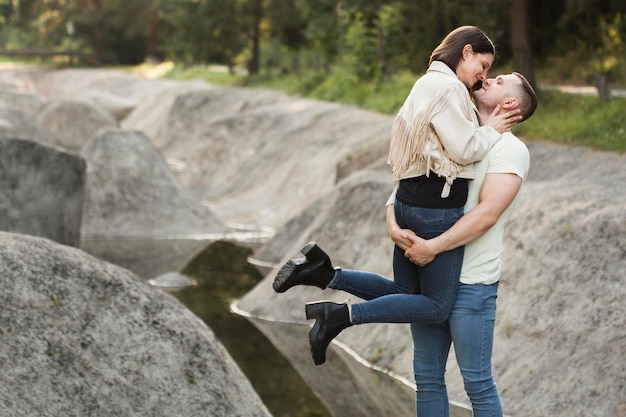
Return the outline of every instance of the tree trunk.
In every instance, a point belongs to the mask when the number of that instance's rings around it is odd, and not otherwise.
[[[444,37],[447,31],[444,19],[444,11],[445,3],[438,1],[434,1],[433,8],[432,28],[435,35],[434,39],[437,43],[441,41]]]
[[[514,64],[515,71],[519,72],[527,78],[531,85],[535,86],[535,77],[531,44],[531,31],[532,25],[530,13],[531,7],[535,7],[534,0],[510,0],[511,39]]]
[[[385,42],[382,25],[380,18],[376,23],[377,38],[378,50],[378,55],[381,71],[382,79],[386,81],[391,80],[391,75],[389,66],[386,60],[385,47]]]
[[[145,37],[144,41],[146,54],[146,60],[149,61],[155,59],[155,52],[157,41],[158,14],[154,1],[150,1],[149,8],[147,11],[147,25]]]
[[[252,42],[252,56],[248,64],[248,70],[250,74],[258,74],[260,69],[260,29],[262,10],[262,0],[257,0],[254,2],[253,19],[253,27],[251,32]]]
[[[600,100],[604,102],[608,102],[611,98],[611,93],[609,84],[608,79],[608,74],[605,72],[597,72],[593,75],[595,76],[596,85],[598,92]]]

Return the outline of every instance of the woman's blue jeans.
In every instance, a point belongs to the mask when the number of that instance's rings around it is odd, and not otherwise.
[[[416,265],[404,256],[404,251],[395,246],[393,258],[394,282],[380,276],[373,280],[370,274],[357,271],[343,271],[338,273],[329,285],[330,288],[342,289],[369,301],[351,305],[352,324],[377,323],[439,323],[447,320],[455,301],[463,258],[464,247],[439,254],[432,262],[422,267]],[[394,206],[396,219],[400,227],[413,230],[418,236],[428,239],[437,236],[451,227],[463,214],[463,208],[454,208],[438,209],[414,207],[396,200]],[[369,279],[359,279],[351,274],[368,274]]]
[[[416,398],[417,416],[422,417],[449,417],[449,405],[444,376],[451,343],[454,343],[456,357],[462,376],[465,390],[471,402],[474,417],[502,417],[502,410],[497,390],[492,374],[491,360],[493,344],[498,283],[490,285],[475,284],[471,285],[460,284],[455,305],[447,322],[436,324],[412,323],[411,328],[414,345],[414,375],[417,388]]]

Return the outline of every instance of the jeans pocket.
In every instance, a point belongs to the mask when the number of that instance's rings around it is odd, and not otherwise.
[[[411,220],[417,222],[421,224],[428,225],[439,223],[444,221],[446,217],[445,209],[424,208],[418,207],[413,207],[407,206],[409,209],[407,213],[407,217],[410,217]]]

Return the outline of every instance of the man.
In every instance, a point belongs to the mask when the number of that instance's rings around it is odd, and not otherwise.
[[[475,179],[471,182],[464,216],[451,228],[435,238],[426,241],[419,238],[410,230],[400,228],[396,223],[392,204],[387,209],[389,232],[396,245],[405,251],[405,256],[419,265],[427,265],[437,254],[466,244],[460,285],[454,309],[447,322],[436,324],[411,324],[415,347],[414,366],[417,389],[417,412],[420,417],[447,416],[449,412],[444,376],[446,361],[451,343],[455,342],[455,350],[467,392],[472,403],[475,417],[503,415],[491,373],[491,356],[495,315],[495,302],[500,271],[500,259],[504,225],[529,167],[528,151],[524,144],[508,131],[492,148],[483,160],[475,164]],[[296,285],[310,285],[347,291],[367,300],[413,290],[399,287],[391,281],[376,274],[360,271],[333,269],[329,258],[313,241],[302,249],[305,259],[292,259],[280,270],[274,282],[276,292],[283,292]],[[514,73],[487,80],[474,94],[481,118],[487,118],[499,105],[499,111],[507,112],[519,108],[524,121],[532,115],[537,105],[536,95],[527,80],[519,74]],[[353,321],[338,315],[332,302],[307,304],[307,316],[317,316],[315,325],[309,335],[312,351],[316,364],[323,363],[326,347],[334,337]]]
[[[393,241],[405,251],[405,256],[418,265],[425,265],[440,253],[464,245],[465,249],[458,294],[453,310],[447,322],[435,324],[411,323],[414,345],[414,371],[417,390],[416,400],[418,416],[449,416],[449,406],[444,378],[445,368],[451,342],[455,344],[455,352],[464,382],[465,389],[470,399],[475,417],[502,416],[502,409],[491,371],[491,364],[497,291],[501,268],[501,257],[504,226],[529,167],[529,159],[527,147],[511,133],[505,133],[483,160],[475,164],[475,179],[470,182],[468,200],[465,207],[466,214],[449,230],[431,240],[423,240],[409,230],[403,230],[396,224],[392,205],[388,209],[388,227]],[[521,75],[514,73],[488,80],[474,95],[481,117],[486,117],[498,103],[503,109],[519,106],[525,121],[536,109],[536,97],[531,87]]]

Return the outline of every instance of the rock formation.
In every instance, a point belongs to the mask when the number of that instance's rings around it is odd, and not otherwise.
[[[111,129],[101,131],[87,142],[81,152],[89,166],[86,182],[82,234],[82,247],[91,254],[126,267],[145,278],[152,278],[163,273],[182,269],[194,256],[211,242],[223,237],[227,229],[223,223],[186,190],[168,168],[161,156],[142,132]]]
[[[49,102],[38,111],[36,121],[39,130],[50,143],[62,149],[78,153],[84,144],[100,130],[117,127],[115,118],[107,111],[98,106],[86,102],[75,100],[57,100]]]
[[[0,222],[0,230],[42,236],[60,243],[73,246],[80,246],[80,231],[85,180],[85,162],[81,157],[65,153],[31,141],[19,139],[0,139]]]
[[[269,413],[243,374],[209,328],[173,297],[155,288],[127,270],[94,258],[77,249],[57,244],[43,238],[0,232],[0,338],[0,414],[7,416],[58,416],[67,415],[157,417],[208,415],[218,417],[246,416],[269,417]]]
[[[199,81],[147,80],[117,72],[75,70],[42,72],[19,72],[4,78],[19,86],[37,86],[32,91],[52,100],[79,86],[84,91],[107,91],[137,104],[126,117],[117,116],[125,138],[144,135],[186,191],[224,223],[275,228],[276,236],[254,254],[254,262],[264,267],[268,277],[239,302],[239,308],[258,317],[289,321],[289,326],[305,324],[302,305],[307,301],[325,298],[344,299],[346,295],[300,287],[278,296],[270,289],[275,269],[298,252],[303,244],[314,239],[328,250],[336,264],[346,268],[368,269],[391,277],[391,248],[384,221],[384,204],[393,184],[384,160],[392,118],[347,106],[289,97],[277,92],[210,86]],[[496,379],[507,414],[523,416],[617,416],[626,408],[623,352],[626,348],[624,335],[626,248],[626,196],[623,185],[626,180],[626,156],[527,140],[531,155],[531,172],[508,225],[498,306],[497,333],[493,360]],[[405,381],[412,381],[411,341],[406,325],[379,325],[351,327],[337,338],[350,352]],[[449,359],[448,385],[451,401],[468,404],[453,355]],[[97,206],[82,227],[86,230],[103,231],[105,223],[97,224],[99,216],[108,216],[116,232],[124,229],[111,210],[99,214]],[[282,344],[279,332],[266,331],[287,357],[302,362],[301,352],[289,352],[301,345]],[[343,354],[343,367],[352,379],[361,377],[361,365]],[[114,154],[128,162],[140,155],[149,155],[143,139],[142,151],[129,147],[126,155]],[[302,368],[305,379],[324,385],[317,367]],[[350,396],[356,386],[349,384],[332,388],[332,397]],[[146,180],[117,171],[111,178],[135,178],[135,186]],[[156,224],[149,211],[140,224]],[[93,196],[106,209],[107,198]],[[154,172],[144,166],[136,172]]]
[[[111,129],[102,131],[91,139],[83,148],[81,153],[88,163],[89,169],[87,177],[83,233],[85,237],[99,236],[144,238],[183,237],[196,234],[222,233],[226,230],[221,221],[195,200],[188,191],[183,188],[167,166],[160,155],[152,146],[148,138],[142,132]]]

